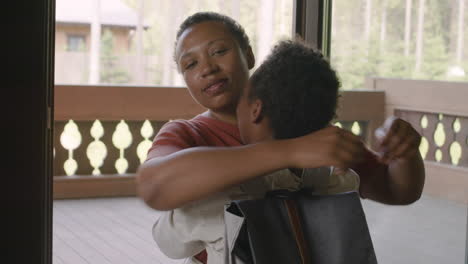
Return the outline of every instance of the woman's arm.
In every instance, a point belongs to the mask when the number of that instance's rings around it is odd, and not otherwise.
[[[374,200],[385,204],[400,205],[410,204],[416,201],[420,198],[424,184],[424,165],[418,152],[414,156],[391,161],[388,165],[375,161],[370,161],[373,165],[365,164],[366,169],[355,169],[361,177],[360,193],[362,197]]]
[[[208,195],[222,190],[228,187],[242,182],[255,176],[264,174],[287,166],[286,156],[278,151],[283,148],[275,146],[282,143],[277,141],[238,147],[199,147],[184,149],[168,155],[154,158],[146,162],[140,167],[137,178],[139,193],[148,205],[159,210],[168,210],[176,208],[190,201],[198,200]]]
[[[358,172],[362,177],[360,191],[362,196],[380,202],[388,204],[399,204],[401,205],[413,203],[419,199],[423,190],[425,178],[424,164],[419,151],[420,136],[412,127],[409,123],[397,118],[391,117],[385,123],[382,128],[377,129],[377,139],[378,139],[380,155],[368,153],[372,156],[367,159],[368,164],[362,164],[365,166],[359,166]]]
[[[267,174],[280,169],[292,167],[301,168],[309,168],[325,166],[348,167],[360,161],[365,148],[361,141],[351,133],[335,127],[329,127],[313,133],[296,139],[266,141],[255,144],[238,147],[199,147],[184,149],[166,145],[158,147],[152,158],[140,166],[137,177],[137,183],[138,193],[150,207],[159,210],[170,210],[181,206],[191,201],[198,200],[231,186],[238,184],[254,177]]]

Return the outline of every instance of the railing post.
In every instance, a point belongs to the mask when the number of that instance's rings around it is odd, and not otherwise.
[[[465,248],[465,264],[468,264],[468,205],[467,207],[467,214],[466,218],[467,222],[466,227],[466,231]]]

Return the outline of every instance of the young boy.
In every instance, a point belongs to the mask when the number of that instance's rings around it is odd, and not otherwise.
[[[298,41],[284,41],[275,46],[271,54],[252,76],[248,85],[244,90],[237,108],[238,125],[243,143],[250,144],[265,140],[293,138],[305,135],[328,126],[335,113],[337,102],[339,83],[336,74],[321,54]],[[262,198],[266,192],[275,189],[297,190],[303,187],[317,193],[336,193],[359,190],[359,177],[351,171],[331,174],[330,167],[313,169],[285,169],[271,173],[262,177],[258,177],[199,201],[193,202],[183,207],[164,213],[153,228],[153,236],[162,251],[171,258],[181,258],[193,256],[204,249],[208,252],[208,264],[218,264],[224,262],[224,224],[223,213],[224,205],[231,200]],[[188,263],[199,263],[197,259],[191,257]]]
[[[340,84],[336,73],[321,53],[301,42],[302,41],[283,41],[277,44],[267,58],[251,77],[248,85],[244,90],[238,104],[237,111],[238,124],[242,139],[245,144],[249,144],[267,140],[296,138],[324,128],[329,129],[337,129],[329,124],[334,117],[337,105],[338,91]],[[294,188],[308,187],[319,193],[337,193],[358,189],[359,179],[353,172],[336,169],[333,177],[328,177],[330,173],[319,173],[321,177],[317,174],[317,170],[305,170],[290,168],[299,178],[302,183]],[[316,176],[304,177],[311,173]],[[292,178],[289,185],[293,184]]]

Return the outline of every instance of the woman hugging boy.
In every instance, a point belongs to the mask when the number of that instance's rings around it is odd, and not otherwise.
[[[230,18],[216,13],[198,13],[183,21],[177,35],[175,60],[193,98],[208,110],[190,120],[177,120],[166,124],[157,135],[149,152],[147,161],[139,168],[137,182],[139,194],[150,207],[165,211],[154,225],[153,234],[158,245],[165,254],[172,258],[189,258],[190,263],[223,263],[224,237],[223,207],[226,202],[233,199],[247,199],[259,197],[268,190],[278,188],[297,189],[306,184],[319,192],[334,193],[357,189],[362,197],[388,204],[409,204],[419,199],[424,182],[424,167],[418,151],[420,136],[407,122],[397,118],[389,118],[380,129],[379,147],[380,155],[368,149],[358,137],[349,132],[329,125],[335,114],[339,84],[336,74],[321,54],[298,41],[284,41],[275,46],[271,54],[249,79],[249,69],[253,68],[255,61],[248,38],[240,25]],[[311,168],[332,167],[343,169],[332,178],[308,177]],[[360,181],[352,174],[349,167],[359,175]]]

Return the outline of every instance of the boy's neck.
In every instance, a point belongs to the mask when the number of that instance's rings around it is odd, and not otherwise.
[[[264,141],[273,140],[274,138],[273,132],[270,126],[268,118],[263,118],[260,122],[255,124],[255,125],[252,129],[250,137],[250,141],[252,141],[248,143],[254,143]]]
[[[268,122],[261,122],[260,125],[259,123],[255,132],[252,136],[252,143],[270,140],[274,140],[273,132]],[[303,172],[303,169],[299,168],[289,168],[289,169],[292,173],[298,177],[302,177],[301,176]]]
[[[236,116],[237,115],[233,114],[219,113],[209,110],[205,112],[200,115],[207,117],[208,117],[222,121],[230,124],[237,125],[237,121]]]
[[[273,134],[263,133],[257,133],[252,137],[251,141],[253,141],[250,143],[254,143],[264,141],[272,140],[275,138],[271,135]]]

